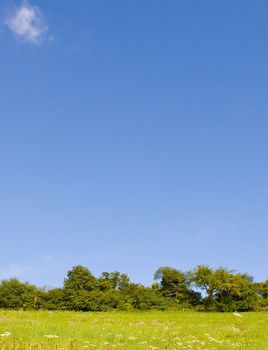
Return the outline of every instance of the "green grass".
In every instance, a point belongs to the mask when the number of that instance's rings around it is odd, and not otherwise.
[[[0,336],[0,349],[28,349],[64,350],[71,349],[154,349],[234,349],[246,349],[251,350],[268,349],[268,313],[243,313],[240,317],[233,314],[181,312],[123,312],[89,313],[50,311],[2,311],[0,313],[0,333],[11,332],[10,336]]]

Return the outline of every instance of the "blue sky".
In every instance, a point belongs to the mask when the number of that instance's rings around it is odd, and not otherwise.
[[[268,31],[267,27],[268,5],[266,0],[205,1],[191,0],[116,0],[112,1],[94,0],[32,0],[28,2],[1,0],[0,5],[0,229],[1,240],[0,278],[15,277],[42,285],[55,286],[61,285],[68,269],[77,264],[86,265],[97,275],[104,271],[117,270],[128,273],[132,280],[148,284],[152,282],[154,272],[161,265],[187,270],[201,263],[215,267],[224,266],[252,274],[257,281],[268,278],[265,260],[268,242],[268,136],[268,88]]]

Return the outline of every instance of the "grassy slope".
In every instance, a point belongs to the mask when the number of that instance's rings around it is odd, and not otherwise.
[[[160,312],[118,312],[96,313],[54,312],[42,311],[44,312],[0,311],[0,333],[11,332],[11,336],[0,336],[0,349],[28,349],[120,349],[222,349],[246,349],[251,350],[268,349],[268,313],[245,313],[240,317],[232,314]],[[51,335],[50,339],[44,335]]]

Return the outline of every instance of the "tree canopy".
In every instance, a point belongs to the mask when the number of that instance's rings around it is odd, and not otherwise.
[[[104,272],[98,277],[94,276],[92,272],[85,266],[77,265],[68,271],[62,288],[47,289],[38,287],[27,282],[24,283],[16,279],[3,280],[0,284],[0,308],[23,309],[49,309],[92,311],[104,311],[113,309],[128,310],[132,309],[147,310],[153,309],[172,310],[190,309],[200,311],[217,311],[224,312],[237,311],[268,310],[268,281],[255,283],[252,277],[247,274],[234,271],[221,267],[214,269],[206,265],[200,265],[190,271],[184,272],[177,269],[165,266],[159,267],[154,275],[154,283],[147,287],[137,283],[133,283],[128,276],[117,271],[111,272]]]

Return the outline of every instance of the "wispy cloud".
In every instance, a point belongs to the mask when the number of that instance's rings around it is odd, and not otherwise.
[[[31,6],[28,2],[23,2],[21,6],[15,9],[11,14],[6,21],[7,26],[13,33],[16,37],[25,42],[36,44],[40,44],[44,40],[48,27],[44,21],[41,12],[39,8],[35,6]]]
[[[12,278],[17,278],[22,281],[28,281],[37,285],[42,286],[46,285],[53,286],[61,286],[64,278],[68,270],[74,266],[80,264],[86,266],[98,266],[98,270],[93,272],[99,275],[105,268],[103,265],[104,257],[99,253],[86,254],[84,257],[81,253],[77,255],[66,253],[59,253],[45,255],[41,255],[37,258],[29,259],[26,258],[14,260],[11,264],[0,264],[0,280]]]

